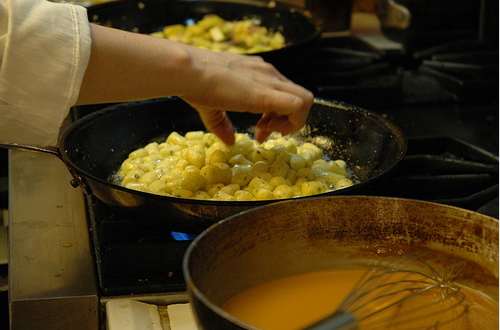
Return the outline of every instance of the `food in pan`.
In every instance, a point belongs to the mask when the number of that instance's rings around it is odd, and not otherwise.
[[[285,45],[285,40],[283,36],[280,32],[269,31],[266,27],[261,26],[257,19],[247,19],[236,21],[227,21],[216,15],[205,15],[202,19],[197,22],[190,25],[186,25],[178,24],[166,26],[162,31],[153,33],[153,36],[159,37],[181,42],[214,51],[225,51],[240,54],[245,54],[264,52],[281,48]]]
[[[182,136],[176,132],[171,133],[163,143],[154,142],[132,152],[122,164],[117,174],[117,180],[123,187],[163,195],[208,200],[245,201],[279,199],[317,194],[350,186],[354,183],[349,179],[345,161],[341,160],[329,160],[318,146],[307,142],[301,142],[292,137],[283,137],[275,132],[266,142],[259,144],[247,134],[236,133],[236,143],[232,146],[227,146],[213,134],[200,131],[191,131]]]

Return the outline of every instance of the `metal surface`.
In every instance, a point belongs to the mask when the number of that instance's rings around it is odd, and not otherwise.
[[[9,301],[11,317],[11,330],[57,329],[86,330],[98,328],[98,299],[92,257],[90,251],[82,190],[72,188],[69,184],[71,177],[64,165],[58,158],[49,155],[23,151],[11,151],[9,160],[10,172],[9,201],[10,258],[9,263]]]
[[[357,323],[353,315],[349,313],[340,311],[334,314],[334,317],[323,320],[307,328],[307,330],[333,330],[331,329],[340,330],[358,330]]]
[[[53,155],[59,157],[60,157],[60,154],[57,148],[49,146],[50,147],[37,146],[21,144],[13,143],[0,143],[0,148],[11,149],[18,149],[31,151],[40,152]]]

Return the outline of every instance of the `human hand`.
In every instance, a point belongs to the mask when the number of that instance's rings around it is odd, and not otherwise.
[[[261,142],[265,140],[271,132],[277,131],[283,134],[288,134],[299,129],[304,125],[313,101],[312,93],[287,79],[270,64],[265,62],[259,57],[238,55],[227,53],[216,53],[185,45],[185,48],[190,56],[190,71],[187,75],[191,77],[191,81],[187,84],[181,96],[197,110],[205,126],[227,144],[234,144],[234,127],[224,111],[259,113],[263,114],[261,118],[256,125],[256,139]]]

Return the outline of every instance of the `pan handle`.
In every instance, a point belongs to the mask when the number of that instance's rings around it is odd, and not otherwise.
[[[29,145],[13,143],[0,143],[0,148],[13,149],[30,150],[28,151],[40,152],[50,154],[56,156],[61,159],[61,155],[58,148],[57,147],[47,146],[46,147]]]
[[[11,149],[26,150],[35,152],[39,152],[49,154],[58,158],[65,164],[72,177],[70,183],[72,187],[76,188],[80,186],[86,190],[86,186],[83,181],[82,177],[75,172],[63,159],[59,150],[57,147],[49,146],[39,146],[22,144],[12,143],[0,143],[0,148]]]

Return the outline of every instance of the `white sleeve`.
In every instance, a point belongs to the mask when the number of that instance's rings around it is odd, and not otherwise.
[[[66,4],[57,4],[42,0],[0,0],[0,143],[19,143],[55,146],[60,126],[70,107],[76,103],[84,74],[89,60],[91,43],[90,29],[85,7]]]

